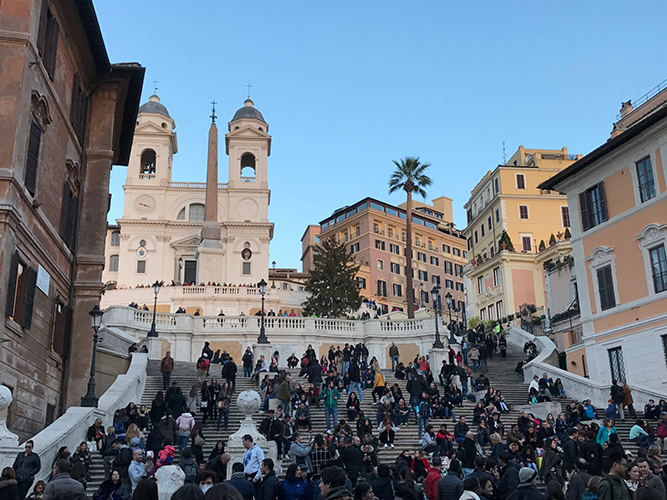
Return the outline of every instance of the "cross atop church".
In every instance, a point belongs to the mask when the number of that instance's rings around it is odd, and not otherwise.
[[[156,79],[153,81],[154,85],[154,94],[157,94],[158,87],[158,83],[159,83],[157,79]]]
[[[215,105],[217,104],[215,100],[214,100],[211,102],[212,106],[212,115],[210,116],[212,119],[212,123],[215,123],[215,121],[217,117],[215,113]]]
[[[250,90],[252,86],[252,85],[248,83],[246,86],[248,90],[248,100],[250,97]]]

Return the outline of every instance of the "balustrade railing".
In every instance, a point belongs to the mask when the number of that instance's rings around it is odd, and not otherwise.
[[[153,319],[153,311],[134,310],[134,321],[141,323],[151,324]],[[176,325],[176,320],[174,315],[169,313],[156,313],[155,318],[156,324],[165,325]]]
[[[390,321],[389,320],[380,322],[380,330],[385,332],[396,331],[416,331],[423,330],[424,327],[423,320]]]

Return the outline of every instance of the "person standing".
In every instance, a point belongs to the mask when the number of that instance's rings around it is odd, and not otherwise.
[[[396,371],[395,370],[395,366],[399,364],[399,352],[398,348],[395,344],[393,341],[389,349],[389,355],[391,359],[392,363],[392,372]]]
[[[41,463],[39,455],[33,451],[34,443],[31,439],[25,443],[25,451],[18,453],[13,465],[18,486],[19,499],[23,499],[27,494],[34,481],[34,477],[41,470]],[[68,470],[64,472],[69,472],[69,468]]]
[[[325,404],[325,414],[327,425],[327,431],[330,435],[334,427],[335,428],[338,424],[337,414],[338,410],[338,400],[340,397],[340,393],[334,386],[333,381],[329,381],[328,385],[322,392],[318,399],[323,399]],[[331,416],[333,416],[333,428],[331,427]]]
[[[624,389],[620,386],[618,384],[616,379],[613,379],[610,391],[611,398],[615,404],[616,404],[622,421],[625,421],[625,417],[624,408],[623,404],[625,397]]]
[[[501,356],[503,360],[506,360],[507,354],[507,341],[505,336],[504,333],[501,333],[498,342],[498,346],[500,350]]]
[[[202,384],[206,378],[210,364],[210,360],[207,353],[203,353],[199,359],[197,363],[197,376],[199,384]]]
[[[226,380],[229,385],[233,394],[235,390],[235,384],[237,369],[237,367],[232,357],[229,361],[224,364],[222,369],[221,376]]]
[[[442,466],[442,462],[440,457],[436,455],[432,459],[432,467],[423,483],[424,491],[428,500],[438,500],[438,494],[437,490],[439,481],[442,477],[441,470]]]
[[[611,464],[609,474],[605,475],[599,484],[597,492],[599,500],[632,500],[633,496],[624,480],[627,469],[627,461],[625,455],[620,452],[615,452],[609,456]]]
[[[290,377],[288,374],[283,380],[280,385],[278,395],[278,399],[281,403],[283,405],[283,409],[286,414],[289,414],[290,406],[292,391],[290,383]]]
[[[343,361],[344,363],[342,375],[344,377],[347,373],[349,369],[350,364],[350,360],[352,355],[351,347],[346,342],[343,352]]]
[[[244,472],[246,479],[251,480],[259,477],[261,465],[265,457],[263,450],[254,443],[251,435],[247,434],[242,437],[242,443],[246,451],[244,452],[243,459]]]
[[[361,383],[361,375],[359,366],[356,359],[352,358],[350,366],[348,373],[349,375],[350,383],[348,393],[350,394],[354,392],[355,388],[358,390],[359,396],[359,402],[363,404],[363,395]]]
[[[161,370],[163,381],[163,390],[167,390],[169,388],[171,375],[173,371],[174,367],[174,360],[171,356],[169,351],[167,351],[165,357],[161,361]]]
[[[72,479],[69,473],[71,466],[68,460],[64,459],[58,459],[53,467],[53,471],[54,477],[46,486],[44,490],[43,498],[54,499],[83,500],[87,499],[84,487],[79,481]],[[22,499],[24,498],[19,490],[19,498]]]
[[[250,378],[252,376],[253,360],[253,355],[249,346],[242,357],[243,368],[244,370],[244,377]]]

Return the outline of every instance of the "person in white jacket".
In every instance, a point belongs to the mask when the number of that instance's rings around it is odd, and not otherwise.
[[[463,481],[463,485],[464,491],[458,500],[480,500],[479,494],[481,490],[480,483],[478,478],[473,476],[467,476]]]
[[[534,375],[533,380],[530,382],[528,390],[529,394],[531,393],[531,389],[535,389],[538,394],[540,392],[539,383],[539,377],[536,375]]]

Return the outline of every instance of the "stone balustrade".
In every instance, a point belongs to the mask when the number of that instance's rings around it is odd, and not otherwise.
[[[410,344],[416,347],[409,352],[427,354],[434,341],[435,323],[433,318],[405,320],[382,319],[361,321],[302,317],[267,317],[263,318],[266,334],[274,349],[278,351],[283,359],[295,352],[300,357],[310,343],[318,353],[319,347],[364,342],[368,348],[370,357],[375,356],[382,367],[391,366],[386,349],[393,341],[398,345]],[[157,313],[156,318],[156,327],[160,338],[168,342],[173,357],[178,361],[195,361],[200,355],[204,342],[219,343],[237,343],[242,349],[255,343],[259,334],[261,318],[256,316],[194,316],[186,314],[175,314]],[[152,313],[121,306],[107,308],[103,318],[103,325],[119,329],[140,339],[146,337],[152,323]],[[449,332],[440,318],[441,339],[446,342]]]

